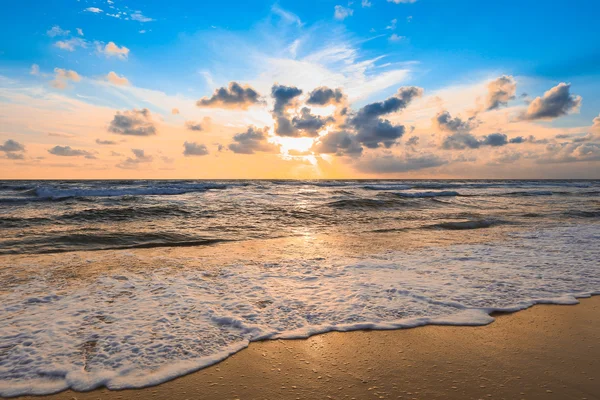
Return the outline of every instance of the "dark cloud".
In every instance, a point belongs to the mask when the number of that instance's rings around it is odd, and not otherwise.
[[[106,140],[96,139],[96,143],[100,145],[116,145],[117,143],[117,142],[109,140]]]
[[[4,156],[6,158],[12,160],[24,160],[25,158],[24,154],[16,152],[6,152]]]
[[[184,150],[183,154],[186,156],[204,156],[209,154],[208,148],[203,144],[198,144],[194,142],[187,142],[187,140],[184,144]]]
[[[334,131],[336,132],[331,132],[320,138],[313,148],[318,153],[342,155],[348,155],[357,156],[362,154],[363,148],[357,140],[355,135],[346,131]]]
[[[406,128],[402,125],[395,125],[386,119],[380,119],[382,116],[405,109],[413,99],[420,96],[423,92],[421,88],[413,87],[401,87],[395,95],[381,102],[372,103],[363,107],[353,116],[348,120],[348,125],[356,131],[356,140],[360,143],[369,148],[376,148],[382,145],[387,148],[391,147],[406,131]]]
[[[263,130],[250,126],[246,132],[237,134],[233,138],[234,142],[228,146],[231,151],[238,154],[253,154],[256,152],[279,152],[279,147],[267,142],[268,127],[261,129]]]
[[[68,156],[66,157],[83,156],[89,159],[94,159],[95,157],[93,153],[83,150],[78,149],[74,149],[69,146],[58,146],[58,145],[48,150],[49,153],[58,156]]]
[[[145,108],[140,110],[135,109],[122,112],[117,112],[110,124],[108,130],[113,133],[124,135],[139,136],[148,136],[155,135],[157,131],[152,120],[151,114],[148,109]]]
[[[306,104],[323,106],[331,104],[338,104],[344,102],[344,95],[340,88],[334,89],[322,86],[315,89],[309,93],[309,97]]]
[[[401,110],[406,108],[412,100],[422,95],[423,91],[421,88],[415,87],[401,87],[395,95],[383,101],[369,104],[363,107],[357,112],[356,116],[352,118],[352,123],[355,125],[361,125],[387,114]]]
[[[508,142],[507,135],[500,133],[493,133],[483,137],[481,141],[481,145],[486,146],[499,147],[508,144]]]
[[[455,133],[445,138],[442,144],[442,148],[448,150],[461,150],[467,148],[475,149],[481,147],[481,142],[473,135],[469,133]]]
[[[419,170],[447,165],[448,161],[433,154],[422,154],[414,155],[408,154],[400,156],[390,154],[381,156],[368,158],[361,161],[357,164],[357,169],[362,172],[369,173],[379,173],[383,174],[390,173],[399,173]]]
[[[447,111],[442,111],[436,115],[433,119],[433,124],[439,131],[446,132],[469,132],[477,126],[477,122],[474,116],[466,120],[463,120],[459,117],[452,118],[451,114]]]
[[[25,151],[25,146],[22,144],[11,139],[9,139],[5,141],[3,145],[0,145],[0,152],[10,153],[15,152],[21,152]]]
[[[302,108],[300,116],[297,116],[292,119],[291,124],[296,130],[301,132],[303,136],[314,137],[318,136],[318,132],[328,124],[334,122],[334,117],[329,117],[325,118],[320,116],[312,115],[310,109],[306,107]]]
[[[202,124],[197,122],[191,121],[186,121],[185,126],[188,130],[195,131],[202,131],[203,129],[203,128]]]
[[[581,97],[570,93],[570,84],[561,83],[545,92],[542,97],[537,97],[529,103],[527,110],[520,115],[519,119],[524,120],[551,119],[566,115],[570,112],[578,109],[581,103]]]
[[[272,86],[271,94],[275,101],[274,108],[273,112],[279,115],[285,112],[286,107],[292,103],[293,99],[301,95],[302,94],[302,90],[296,87],[285,86],[276,84]]]
[[[516,144],[520,144],[526,142],[527,139],[521,136],[519,136],[517,137],[511,138],[509,141],[509,143]]]
[[[516,83],[513,77],[504,75],[489,83],[488,86],[488,94],[485,107],[488,111],[500,108],[502,106],[506,106],[509,101],[515,99],[516,91]]]
[[[197,101],[197,107],[236,108],[246,109],[254,104],[261,103],[260,94],[249,86],[243,86],[235,82],[230,82],[228,88],[222,87],[216,90],[210,98],[205,97]]]
[[[139,164],[152,162],[154,158],[150,155],[147,155],[143,149],[131,149],[132,153],[134,154],[134,158],[129,157],[125,160],[116,165],[118,168],[127,169],[133,169],[137,168]]]

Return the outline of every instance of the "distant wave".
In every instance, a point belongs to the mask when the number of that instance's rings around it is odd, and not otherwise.
[[[77,197],[106,197],[123,196],[154,195],[175,195],[193,192],[202,192],[213,189],[226,189],[233,184],[201,183],[199,184],[180,184],[151,186],[125,187],[112,187],[96,188],[92,187],[86,188],[62,188],[54,186],[41,186],[29,190],[26,194],[42,199],[56,200],[61,199]]]
[[[335,208],[346,209],[369,208],[388,208],[401,206],[405,204],[400,201],[396,200],[390,200],[368,199],[346,199],[342,200],[339,200],[327,203],[328,206]]]
[[[432,191],[425,192],[395,192],[391,194],[401,197],[412,198],[422,198],[443,197],[449,197],[460,196],[459,192],[453,191],[440,191],[436,192]]]
[[[447,222],[430,225],[426,227],[434,229],[459,230],[464,230],[477,229],[488,228],[492,226],[501,224],[506,223],[505,221],[493,220],[478,220],[474,221],[465,221]]]

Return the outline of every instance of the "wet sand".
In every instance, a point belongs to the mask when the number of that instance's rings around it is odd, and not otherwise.
[[[110,391],[105,389],[82,393],[68,391],[49,396],[20,398],[54,400],[141,399],[360,399],[600,399],[600,295],[573,306],[539,305],[518,313],[498,316],[495,323],[482,327],[429,326],[405,330],[381,331],[336,332],[315,336],[305,340],[279,340],[256,343],[219,364],[161,385],[141,390]]]

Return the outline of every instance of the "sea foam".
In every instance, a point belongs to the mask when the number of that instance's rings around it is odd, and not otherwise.
[[[516,311],[538,303],[575,304],[577,298],[600,293],[599,249],[600,225],[590,224],[516,233],[512,239],[500,243],[456,245],[404,252],[398,251],[367,255],[358,259],[339,256],[309,259],[291,259],[270,263],[251,262],[206,269],[197,266],[197,260],[168,258],[158,257],[150,259],[155,268],[141,272],[131,269],[144,255],[128,252],[117,252],[110,257],[120,257],[120,269],[86,279],[71,279],[54,272],[59,266],[47,266],[43,269],[27,260],[0,269],[3,281],[10,282],[10,289],[0,293],[0,396],[54,393],[65,389],[88,390],[104,386],[113,389],[135,388],[157,384],[215,363],[244,348],[253,341],[271,338],[303,338],[317,333],[363,329],[398,329],[430,324],[480,325],[492,322],[492,311]],[[69,262],[77,255],[66,255],[63,262]]]

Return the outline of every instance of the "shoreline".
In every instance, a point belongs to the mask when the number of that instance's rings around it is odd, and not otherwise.
[[[87,392],[64,391],[53,395],[12,397],[18,399],[45,399],[49,400],[155,398],[184,399],[198,397],[205,399],[246,398],[284,399],[343,398],[489,398],[600,399],[600,296],[581,298],[579,305],[537,304],[524,310],[492,313],[496,321],[483,326],[425,325],[411,329],[338,331],[317,334],[305,339],[275,339],[253,342],[246,348],[210,366],[155,386],[140,389],[110,390],[103,388]],[[498,361],[521,373],[501,382],[493,377],[506,374],[507,370],[494,365]],[[566,384],[558,385],[544,377],[562,374]],[[499,349],[495,339],[499,339],[505,345]],[[433,337],[443,343],[429,343]],[[522,356],[529,353],[534,353],[533,359]],[[463,369],[451,366],[465,364]],[[569,361],[572,367],[564,370]],[[540,346],[548,351],[539,352]],[[449,379],[454,376],[465,380]],[[486,355],[485,347],[492,352]],[[511,361],[511,355],[519,361]]]

